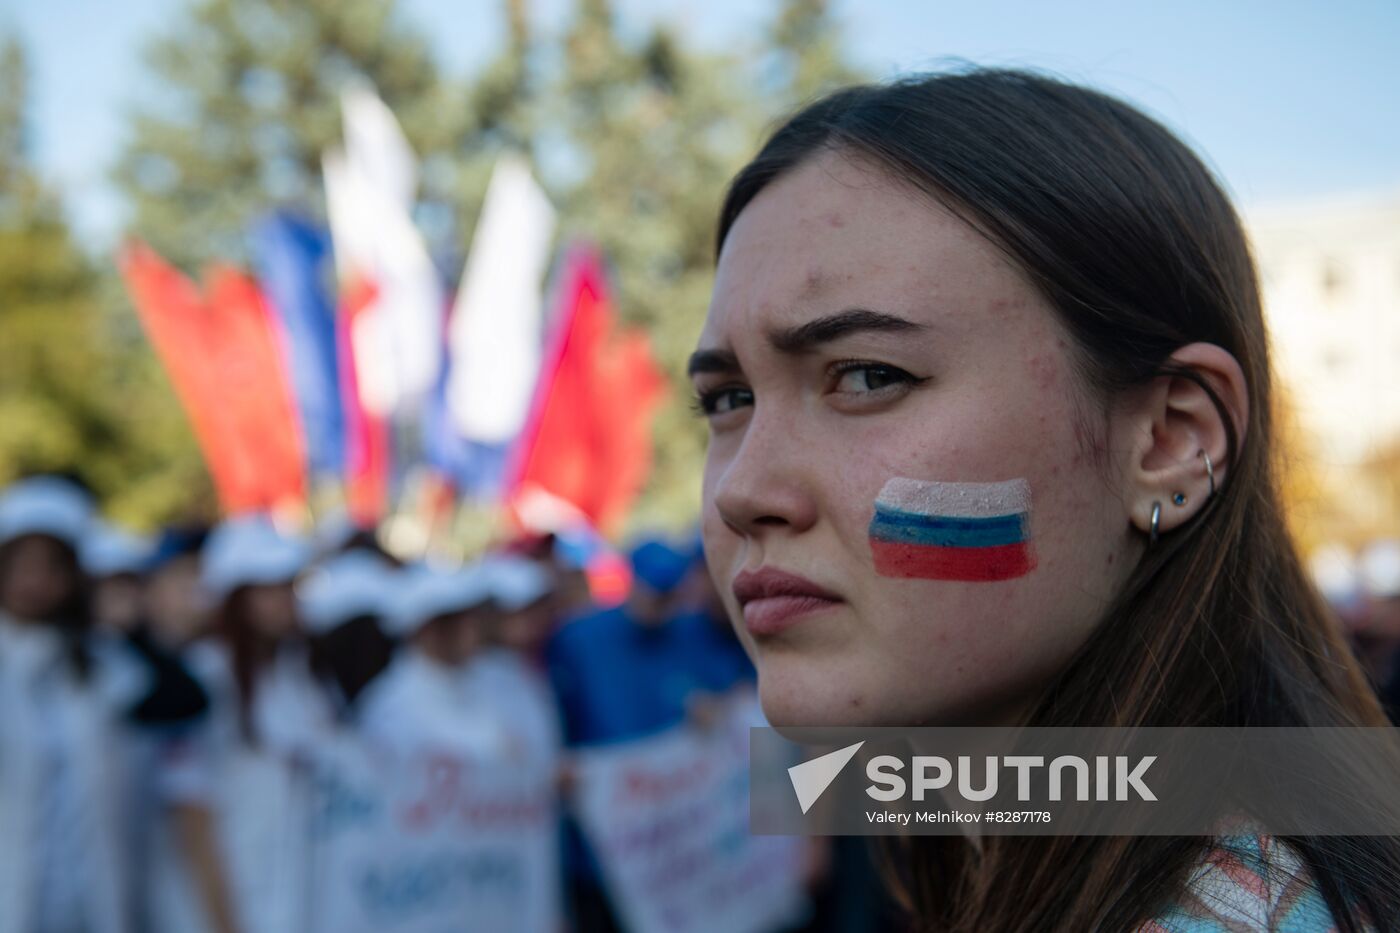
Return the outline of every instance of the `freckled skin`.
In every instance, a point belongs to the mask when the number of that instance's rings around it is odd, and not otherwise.
[[[947,210],[861,161],[828,152],[773,182],[744,209],[725,242],[709,314],[698,347],[733,349],[744,371],[741,375],[698,374],[697,391],[738,385],[752,392],[753,402],[711,417],[703,496],[703,537],[710,568],[731,619],[758,669],[764,713],[775,725],[968,723],[1013,721],[1038,688],[1089,635],[1133,562],[1112,557],[1138,547],[1124,502],[1085,455],[1089,443],[1116,450],[1075,417],[1088,406],[1064,331],[1046,302],[1000,251]],[[992,582],[892,579],[876,575],[867,532],[879,488],[892,476],[949,482],[1029,481],[1036,568],[1018,579]],[[775,635],[756,638],[746,630],[731,584],[737,572],[763,566],[796,572],[841,595],[843,602]],[[928,325],[925,334],[856,334],[794,359],[769,347],[764,333],[850,308],[874,309]],[[830,375],[832,363],[851,359],[881,363],[929,381],[885,396]],[[1113,430],[1101,417],[1089,420],[1095,431]]]

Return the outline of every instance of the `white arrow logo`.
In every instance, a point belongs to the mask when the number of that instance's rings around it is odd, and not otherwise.
[[[788,771],[803,814],[807,813],[810,808],[829,786],[864,743],[862,741],[791,767]]]

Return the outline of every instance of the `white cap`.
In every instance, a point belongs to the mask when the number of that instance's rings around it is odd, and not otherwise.
[[[532,604],[549,594],[553,586],[551,574],[536,561],[514,555],[500,555],[488,559],[484,564],[496,605],[506,612],[515,612]]]
[[[252,514],[228,519],[211,532],[205,544],[202,557],[201,582],[209,597],[221,601],[238,588],[245,585],[291,582],[306,564],[309,558],[309,549],[303,541],[280,534],[266,515]]]
[[[28,534],[40,534],[55,538],[76,549],[80,548],[83,538],[89,533],[93,515],[93,502],[86,493],[71,482],[52,476],[36,476],[15,482],[0,494],[0,544]]]
[[[493,596],[487,575],[480,563],[452,570],[437,569],[423,564],[412,565],[400,570],[392,599],[393,603],[385,618],[385,632],[398,637],[409,636],[435,617],[474,608],[489,603]]]
[[[129,573],[135,574],[143,572],[154,555],[154,541],[149,537],[137,535],[127,530],[97,519],[93,524],[90,534],[83,540],[80,551],[80,561],[84,570],[90,577],[99,578]]]
[[[1383,539],[1372,542],[1362,552],[1359,561],[1361,584],[1368,595],[1379,598],[1391,598],[1400,596],[1400,540],[1392,539]]]
[[[304,628],[315,634],[324,634],[357,617],[366,616],[383,617],[388,610],[395,584],[393,567],[379,555],[363,549],[356,549],[331,557],[308,575],[297,587],[297,595]]]

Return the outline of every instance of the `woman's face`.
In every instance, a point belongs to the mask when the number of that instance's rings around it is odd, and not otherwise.
[[[0,568],[0,607],[18,619],[31,621],[50,620],[70,603],[83,583],[72,548],[63,542],[44,534],[28,534],[13,540],[4,547]]]
[[[207,626],[207,614],[202,601],[199,571],[199,560],[197,556],[185,555],[170,560],[149,578],[146,591],[146,610],[155,633],[168,645],[175,646],[184,645],[199,636]]]
[[[724,604],[758,669],[764,713],[774,725],[1010,723],[1088,635],[1137,556],[1127,508],[1109,484],[1114,452],[1093,456],[1111,430],[1072,367],[1071,343],[1047,303],[996,248],[947,210],[864,162],[837,152],[812,158],[765,188],[743,211],[726,238],[710,311],[690,369],[711,429],[704,481],[703,537],[707,559]],[[833,598],[756,598],[743,609],[733,587],[737,574],[771,568],[803,577]]]

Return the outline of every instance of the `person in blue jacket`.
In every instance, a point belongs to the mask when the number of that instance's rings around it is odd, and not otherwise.
[[[699,606],[685,604],[681,590],[695,568],[696,556],[692,549],[680,550],[660,540],[647,540],[632,549],[629,556],[634,580],[626,602],[613,607],[597,608],[562,624],[548,647],[546,661],[560,710],[566,747],[580,747],[630,741],[654,734],[682,723],[701,700],[726,690],[753,673],[740,645]],[[576,827],[566,825],[565,855],[570,877],[570,900],[576,930],[580,933],[617,930],[618,926],[603,889],[597,865]]]

